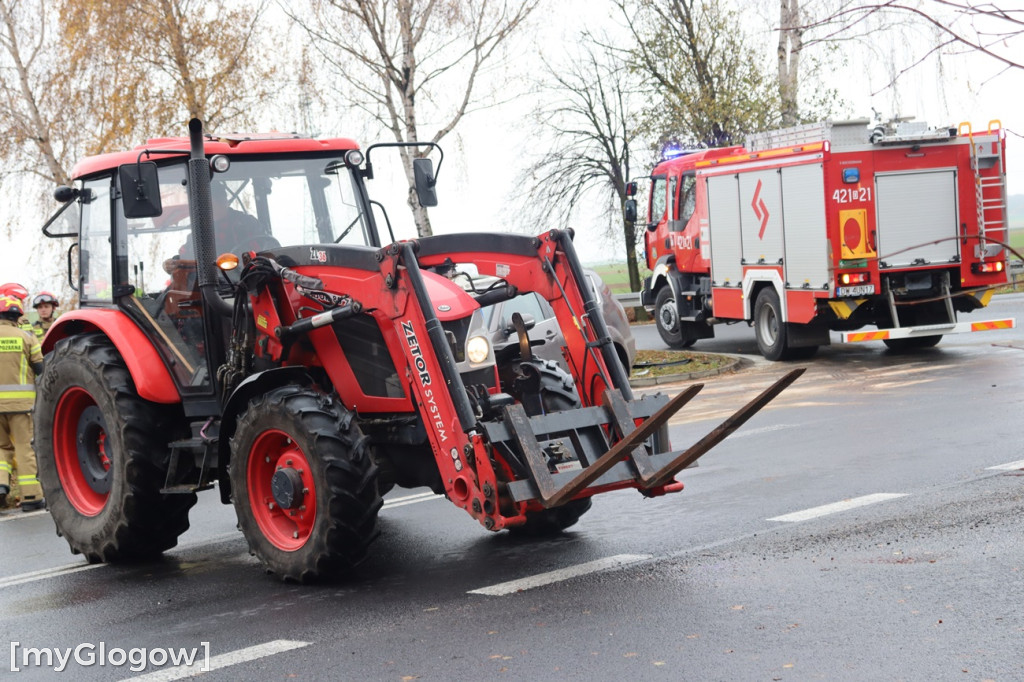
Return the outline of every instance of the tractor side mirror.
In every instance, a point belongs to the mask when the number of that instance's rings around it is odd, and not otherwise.
[[[67,186],[60,186],[55,189],[54,194],[55,200],[63,204],[65,204],[79,197],[80,193],[80,190],[76,188]]]
[[[436,193],[436,181],[434,176],[433,165],[432,161],[427,158],[418,158],[413,160],[413,166],[416,192],[419,204],[423,207],[433,207],[438,205],[438,201]]]
[[[637,204],[635,199],[629,198],[624,203],[624,217],[626,222],[635,223],[637,218]]]
[[[123,211],[126,218],[142,218],[159,216],[162,212],[162,208],[157,165],[152,161],[121,165],[118,169]]]

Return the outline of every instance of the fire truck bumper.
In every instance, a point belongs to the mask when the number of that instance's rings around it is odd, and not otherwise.
[[[840,334],[842,342],[847,343],[932,336],[1012,329],[1016,327],[1015,318],[947,324],[923,325],[919,326],[895,328],[886,330],[846,332]]]

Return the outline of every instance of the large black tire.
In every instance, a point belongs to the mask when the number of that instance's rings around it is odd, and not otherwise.
[[[898,353],[933,347],[938,344],[942,337],[942,334],[926,336],[891,339],[884,339],[883,343],[891,350]]]
[[[766,359],[773,361],[799,359],[808,359],[817,353],[818,346],[791,347],[789,343],[788,324],[783,319],[779,296],[773,287],[769,286],[762,289],[756,298],[753,317],[756,338],[759,350]]]
[[[655,301],[655,319],[658,332],[664,342],[671,348],[681,348],[685,347],[678,310],[673,292],[670,286],[666,284],[658,290]]]
[[[259,558],[266,569],[286,581],[309,582],[321,577],[344,574],[364,559],[371,541],[377,536],[377,517],[383,501],[378,486],[378,469],[371,456],[367,442],[352,413],[331,397],[305,387],[282,386],[252,400],[239,420],[231,444],[230,474],[234,503],[239,523],[253,554]]]
[[[558,507],[530,512],[526,513],[527,519],[526,524],[509,528],[511,534],[526,537],[542,537],[556,535],[577,523],[582,515],[592,507],[592,499],[588,497],[570,501]],[[535,360],[530,363],[537,369],[541,377],[541,396],[544,413],[578,408],[582,404],[575,390],[573,378],[561,369],[556,362],[548,360]],[[534,401],[521,401],[528,416],[535,416],[539,411]]]
[[[45,370],[38,383],[35,410],[35,441],[41,484],[58,533],[66,539],[73,553],[82,553],[91,562],[148,559],[176,545],[178,537],[189,528],[188,511],[196,502],[196,494],[160,494],[166,480],[169,452],[168,443],[187,432],[180,410],[140,399],[124,362],[114,345],[101,334],[86,334],[62,339],[46,360]]]

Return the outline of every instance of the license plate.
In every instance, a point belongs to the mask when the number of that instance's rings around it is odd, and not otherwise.
[[[875,286],[871,284],[869,285],[865,285],[845,287],[838,287],[837,291],[837,295],[841,297],[846,296],[854,296],[875,295]]]

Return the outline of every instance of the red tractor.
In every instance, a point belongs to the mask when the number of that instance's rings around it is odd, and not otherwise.
[[[81,299],[81,308],[61,315],[44,339],[45,371],[40,379],[35,413],[40,475],[58,533],[92,562],[150,557],[176,545],[198,491],[218,486],[223,503],[233,503],[246,540],[267,569],[288,580],[304,581],[346,570],[363,559],[374,536],[383,494],[393,487],[429,487],[463,509],[487,529],[537,534],[560,531],[578,521],[596,493],[630,487],[652,497],[683,488],[673,478],[796,378],[792,372],[687,451],[670,450],[666,420],[701,388],[693,386],[671,400],[662,395],[634,398],[567,231],[553,230],[535,237],[492,234],[461,234],[382,244],[363,180],[373,177],[369,155],[348,139],[315,140],[294,136],[209,137],[194,119],[188,139],[154,139],[136,150],[87,158],[74,168],[75,187],[59,187],[55,196],[66,205],[43,228],[48,237],[74,237],[68,274]],[[480,307],[534,291],[550,302],[564,335],[564,356],[571,373],[532,356],[529,319],[515,318],[518,342],[495,351],[485,337]],[[423,205],[435,205],[433,164],[426,158],[416,161],[416,190]]]

